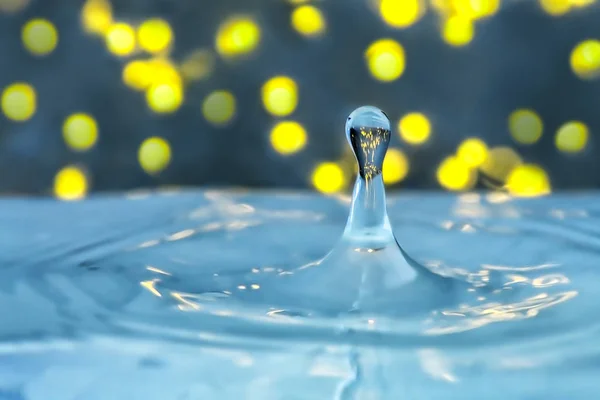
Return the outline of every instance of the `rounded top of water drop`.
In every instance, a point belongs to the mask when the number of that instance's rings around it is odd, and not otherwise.
[[[372,106],[362,106],[353,111],[348,118],[346,122],[346,137],[356,157],[359,167],[359,174],[365,179],[371,179],[381,173],[384,158],[389,144],[391,133],[390,121],[384,112],[377,108]]]
[[[390,130],[390,122],[386,114],[378,108],[373,106],[363,106],[354,110],[347,119],[346,124],[346,132],[348,133],[351,127],[379,128],[385,130]]]

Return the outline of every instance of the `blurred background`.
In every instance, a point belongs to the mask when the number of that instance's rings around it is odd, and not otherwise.
[[[600,125],[600,5],[592,0],[151,0],[0,0],[0,194],[54,195],[62,199],[79,199],[96,191],[118,191],[146,187],[183,186],[231,186],[310,189],[331,193],[350,190],[356,167],[343,133],[346,116],[355,108],[369,103],[385,110],[395,131],[384,167],[384,180],[390,188],[462,191],[484,188],[503,189],[517,196],[536,196],[563,189],[594,189],[600,187],[600,160],[596,140]]]

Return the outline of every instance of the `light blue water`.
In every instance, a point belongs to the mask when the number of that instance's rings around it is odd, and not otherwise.
[[[390,135],[389,121],[379,109],[359,108],[348,118],[346,133],[360,166],[352,198],[293,193],[210,190],[97,197],[81,203],[60,203],[49,200],[2,200],[0,215],[0,400],[137,399],[343,399],[580,399],[594,398],[599,388],[600,342],[598,338],[598,251],[600,247],[597,194],[561,195],[532,200],[517,200],[500,193],[453,195],[418,193],[386,196],[380,171]]]
[[[434,270],[455,277],[454,290],[439,293],[428,288],[376,311],[338,316],[327,314],[327,303],[305,302],[303,311],[289,307],[312,282],[305,280],[288,296],[265,282],[291,277],[277,274],[319,259],[332,248],[342,234],[348,213],[349,198],[275,192],[203,191],[96,197],[77,203],[61,203],[48,200],[2,200],[0,210],[0,399],[54,400],[81,399],[382,399],[512,398],[589,399],[597,394],[600,350],[598,314],[599,194],[568,194],[529,200],[515,200],[502,195],[403,193],[388,197],[389,218],[399,242],[414,259]],[[353,284],[337,276],[325,298],[334,298]],[[231,284],[231,293],[205,293],[206,288]]]

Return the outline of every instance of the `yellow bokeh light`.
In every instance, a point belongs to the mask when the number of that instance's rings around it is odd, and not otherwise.
[[[206,78],[213,72],[215,63],[215,57],[209,50],[201,49],[193,52],[187,56],[180,66],[180,71],[184,78],[191,81],[198,81]]]
[[[505,187],[508,191],[511,194],[518,197],[534,197],[549,194],[551,190],[549,178],[543,168],[537,165],[531,164],[522,164],[513,169],[508,176]]]
[[[500,0],[451,0],[451,6],[455,13],[464,17],[471,19],[476,19],[485,18],[494,15],[498,10],[500,6]]]
[[[58,33],[54,25],[48,20],[38,18],[31,20],[25,24],[22,30],[21,38],[24,46],[30,53],[39,56],[44,56],[50,54],[56,47],[58,43]]]
[[[588,141],[589,133],[588,127],[583,123],[579,121],[571,121],[562,125],[557,131],[555,137],[555,145],[560,151],[568,153],[576,153],[581,151],[585,148]]]
[[[456,156],[460,160],[465,163],[468,167],[475,168],[480,166],[486,161],[488,154],[488,150],[487,146],[483,140],[476,138],[468,138],[461,143],[458,148]]]
[[[303,126],[297,122],[293,121],[284,121],[276,124],[271,131],[270,136],[271,145],[278,153],[286,155],[296,153],[305,147],[307,140],[307,133]]]
[[[401,118],[398,124],[398,130],[401,138],[406,142],[413,145],[419,145],[425,143],[429,138],[431,134],[431,124],[424,114],[417,112],[413,112],[407,114]]]
[[[124,65],[122,73],[122,79],[125,84],[135,90],[146,90],[152,82],[152,69],[145,60],[133,60]]]
[[[410,26],[417,22],[424,13],[425,9],[422,0],[381,0],[379,7],[379,10],[381,17],[385,23],[394,28],[405,28]]]
[[[298,91],[297,84],[291,78],[284,76],[277,76],[270,79],[262,86],[261,95],[263,104],[266,110],[273,115],[278,116],[286,116],[292,113],[296,108],[298,101]]]
[[[260,42],[261,34],[259,26],[251,19],[240,17],[235,17],[224,22],[219,28],[217,33],[215,45],[217,52],[223,56],[235,56],[249,53],[255,50]]]
[[[518,143],[527,145],[535,143],[541,138],[543,131],[543,123],[539,115],[534,111],[530,109],[518,109],[511,113],[508,118],[508,123],[509,131],[513,139]]]
[[[309,37],[321,36],[326,29],[326,21],[321,11],[316,7],[309,5],[304,5],[296,8],[291,15],[291,23],[293,28],[302,35]]]
[[[236,102],[235,98],[231,92],[222,90],[214,91],[205,98],[202,105],[202,111],[203,115],[207,121],[214,125],[222,125],[227,123],[234,117],[236,110]]]
[[[442,31],[442,38],[449,45],[457,47],[465,46],[471,42],[475,33],[475,27],[472,19],[461,15],[453,15],[446,19],[443,24]]]
[[[73,166],[67,166],[62,169],[55,175],[54,182],[54,195],[61,200],[78,200],[84,198],[88,190],[88,181],[85,173],[80,168]]]
[[[510,173],[513,169],[523,163],[521,158],[511,147],[495,147],[489,150],[486,159],[480,167],[480,170],[484,176],[492,180],[491,185],[495,187],[499,184],[503,184]]]
[[[72,149],[76,151],[84,151],[93,147],[97,140],[98,134],[98,127],[96,122],[93,117],[85,113],[76,113],[71,115],[64,121],[62,130],[65,143]]]
[[[169,164],[171,160],[171,149],[169,144],[165,139],[158,137],[150,137],[142,143],[138,151],[138,161],[143,170],[149,174],[155,174],[165,169]]]
[[[376,79],[385,82],[390,82],[399,78],[405,70],[405,53],[403,47],[397,42],[391,39],[381,39],[371,44],[365,52],[365,56],[370,73]]]
[[[1,105],[3,113],[10,119],[16,121],[25,121],[31,118],[35,113],[37,105],[37,96],[33,87],[25,83],[18,82],[10,85],[3,90],[1,100]]]
[[[382,168],[383,180],[385,184],[394,184],[403,180],[407,175],[409,171],[409,162],[407,157],[400,149],[390,148],[385,156]]]
[[[165,82],[151,85],[146,92],[146,100],[149,108],[156,113],[163,114],[172,113],[179,109],[184,99],[184,91],[182,85],[178,82]]]
[[[30,2],[30,0],[0,0],[0,12],[5,13],[14,13],[23,10]]]
[[[318,165],[314,170],[312,176],[312,185],[320,192],[329,194],[338,192],[344,188],[345,184],[345,177],[342,169],[338,164],[330,162],[325,162]]]
[[[586,7],[595,3],[597,1],[595,0],[569,0],[571,6],[579,8],[584,7]]]
[[[119,56],[126,56],[131,54],[136,48],[136,39],[134,27],[126,23],[120,22],[111,25],[108,29],[105,37],[107,49],[113,54]]]
[[[438,166],[436,174],[439,183],[444,189],[455,191],[467,190],[473,187],[476,182],[476,170],[470,168],[467,164],[457,157],[453,156],[449,156],[442,161]]]
[[[555,16],[560,16],[565,14],[570,11],[571,5],[571,0],[538,0],[539,4],[543,11],[550,15]]]
[[[113,21],[111,4],[109,0],[87,0],[82,9],[81,14],[81,22],[86,32],[97,34],[103,34],[107,32]]]
[[[173,32],[171,27],[167,21],[159,18],[155,18],[144,21],[139,27],[137,31],[137,37],[139,45],[142,49],[149,53],[156,54],[168,50],[172,43],[173,39]]]
[[[570,62],[571,68],[576,75],[584,79],[597,77],[600,72],[600,40],[585,40],[575,46],[570,56]]]

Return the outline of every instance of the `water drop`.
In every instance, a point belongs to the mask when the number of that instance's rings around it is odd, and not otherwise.
[[[291,274],[296,287],[301,287],[306,304],[314,304],[317,300],[321,308],[348,312],[352,310],[361,312],[370,311],[387,311],[389,305],[394,304],[396,309],[400,298],[414,299],[422,296],[423,282],[430,288],[432,283],[444,280],[410,258],[398,243],[392,231],[387,213],[385,191],[382,175],[383,161],[390,141],[391,131],[389,119],[380,109],[370,106],[364,106],[355,110],[346,120],[346,136],[359,164],[348,220],[342,237],[333,249],[322,259],[299,268]]]

